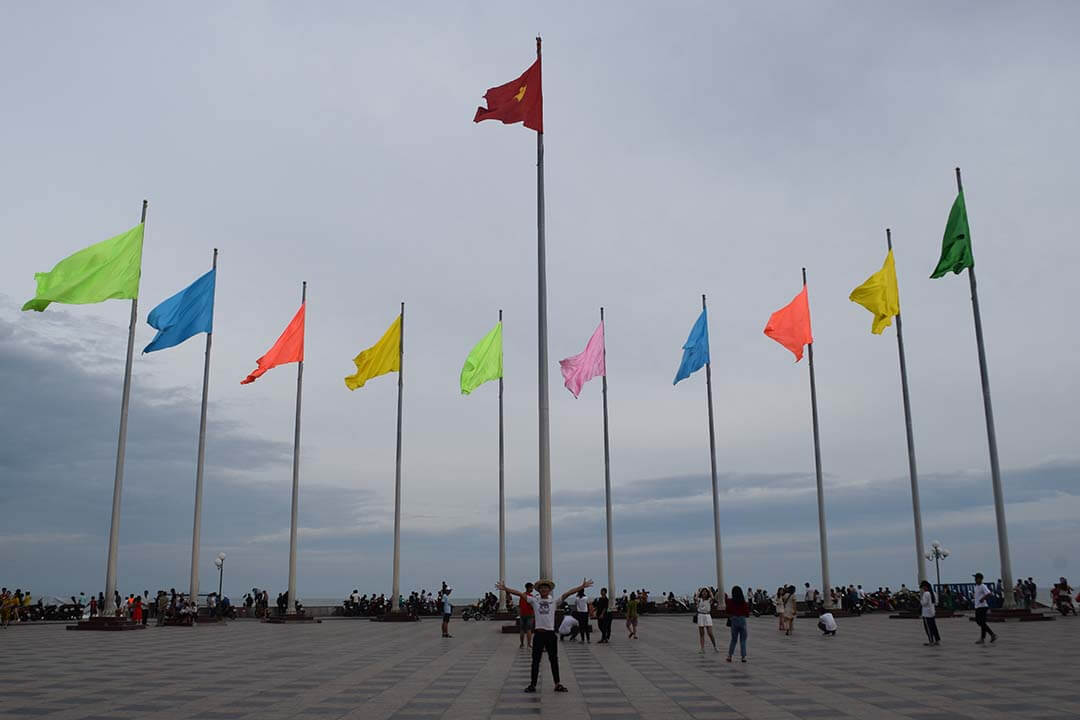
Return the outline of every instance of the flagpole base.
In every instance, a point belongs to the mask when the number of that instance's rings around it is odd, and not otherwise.
[[[370,621],[377,622],[416,622],[420,621],[420,616],[403,611],[398,612],[389,612],[379,616],[372,617]]]
[[[291,613],[284,615],[275,615],[264,618],[261,622],[267,624],[290,624],[313,623],[322,623],[320,619],[310,616],[304,613]]]
[[[80,621],[74,625],[66,625],[67,630],[111,631],[142,630],[146,628],[146,626],[124,617],[103,617],[100,616]]]

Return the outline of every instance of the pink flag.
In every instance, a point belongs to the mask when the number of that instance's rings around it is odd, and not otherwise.
[[[560,361],[565,387],[577,398],[583,385],[592,378],[606,375],[604,337],[604,327],[602,321],[591,337],[585,349],[581,354],[570,357]]]

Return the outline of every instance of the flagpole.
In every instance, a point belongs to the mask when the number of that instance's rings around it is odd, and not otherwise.
[[[404,322],[404,302],[402,302],[400,312],[399,357],[397,412],[395,494],[394,542],[393,559],[393,573],[391,607],[391,612],[397,614],[400,610],[399,596],[400,592],[399,576],[400,560],[400,536],[402,485],[402,408],[404,367],[403,356]]]
[[[207,409],[209,376],[212,338],[212,332],[208,332],[206,336],[202,393],[197,460],[194,514],[189,598],[197,603],[199,587],[199,561],[201,537],[201,522],[204,468]],[[216,271],[218,249],[214,247],[213,252],[212,269]]]
[[[502,372],[500,372],[498,391],[498,425],[499,437],[498,448],[499,456],[498,460],[499,472],[499,576],[500,584],[505,584],[506,578],[505,512],[504,469],[504,424],[503,401],[503,381]],[[503,593],[503,599],[509,611],[509,594]],[[500,327],[502,323],[502,308],[498,313]],[[500,354],[502,349],[500,345]]]
[[[895,316],[899,363],[906,434],[913,512],[918,578],[920,584],[928,579],[924,554],[926,547],[924,543],[917,469],[913,433],[913,429],[902,327],[901,313],[898,311]],[[887,249],[892,251],[891,230],[886,227]]]
[[[980,309],[978,300],[976,274],[972,263],[968,270],[979,364],[991,468],[991,473],[1001,569],[1001,578],[1005,609],[1013,609],[1015,605],[1012,591],[1013,583],[1001,480],[995,426],[994,422]],[[959,167],[955,169],[958,192],[963,193],[961,171]]]
[[[606,541],[607,549],[609,598],[614,604],[615,592],[613,542],[613,521],[611,483],[608,414],[608,395],[606,365],[606,330],[604,314],[604,308],[600,307],[600,314],[602,332],[604,337],[603,352],[605,371],[602,378],[604,465],[606,516]]]
[[[122,395],[122,401],[115,472],[105,586],[103,615],[107,617],[114,615],[117,609],[114,597],[116,590],[118,539],[122,487],[124,471],[131,380],[135,329],[137,318],[137,296],[131,302],[127,350]],[[145,225],[147,213],[148,201],[143,199],[140,224]]]
[[[553,580],[550,468],[548,365],[547,320],[547,296],[545,233],[544,175],[543,168],[543,132],[537,132],[537,191],[538,273],[538,422],[539,468],[538,498],[539,506],[539,574],[541,578]],[[537,60],[541,58],[541,38],[536,36]]]
[[[299,464],[301,428],[301,409],[303,366],[303,358],[298,363],[296,407],[294,429],[294,446],[291,515],[289,566],[288,589],[288,610],[291,615],[296,615],[296,570],[297,548]],[[302,305],[306,305],[306,280],[302,284]],[[306,307],[305,309],[305,334],[306,332]]]
[[[814,368],[813,342],[809,342],[807,346],[812,409],[812,421],[814,445],[819,527],[819,537],[822,573],[822,596],[825,607],[832,607],[829,574],[828,554],[824,504],[823,479],[820,445],[816,384]],[[802,277],[805,288],[806,285],[806,270],[802,267]]]
[[[706,362],[706,375],[710,452],[713,511],[716,570],[717,576],[717,596],[722,597],[725,590],[723,579],[723,573],[718,492],[718,486],[714,421],[711,381],[711,362]],[[706,296],[702,293],[702,310],[706,312]]]

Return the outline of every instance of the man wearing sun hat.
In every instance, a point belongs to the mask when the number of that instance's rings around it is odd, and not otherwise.
[[[567,591],[556,601],[551,594],[556,584],[551,579],[538,579],[534,585],[538,595],[529,595],[519,590],[511,589],[501,582],[496,583],[495,587],[499,590],[524,599],[533,607],[535,618],[533,641],[530,685],[525,688],[525,692],[533,694],[536,690],[541,656],[546,651],[549,658],[555,692],[568,692],[567,688],[561,684],[558,660],[558,637],[555,630],[555,611],[567,598],[581,590],[593,586],[593,580],[586,579],[579,585]]]

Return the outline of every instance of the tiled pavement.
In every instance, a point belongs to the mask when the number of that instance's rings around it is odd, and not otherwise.
[[[0,633],[0,719],[44,717],[51,720],[286,719],[548,718],[573,719],[687,718],[696,720],[854,718],[913,720],[1036,718],[1080,718],[1080,690],[1072,676],[1080,620],[1069,618],[1049,623],[997,625],[1002,639],[993,646],[975,647],[976,627],[965,620],[941,620],[942,648],[924,648],[920,623],[877,616],[841,620],[839,635],[825,639],[803,620],[792,637],[778,636],[773,619],[750,620],[750,662],[727,664],[722,653],[697,654],[696,630],[687,617],[643,618],[638,641],[628,641],[617,625],[612,645],[560,644],[561,669],[570,694],[554,694],[545,662],[537,695],[521,693],[528,680],[529,658],[514,636],[498,634],[496,623],[453,622],[454,639],[442,640],[435,620],[409,625],[332,619],[319,625],[273,626],[244,620],[213,627],[158,628],[126,633],[73,633],[60,626],[16,627]],[[726,642],[726,627],[716,626],[718,638]]]

